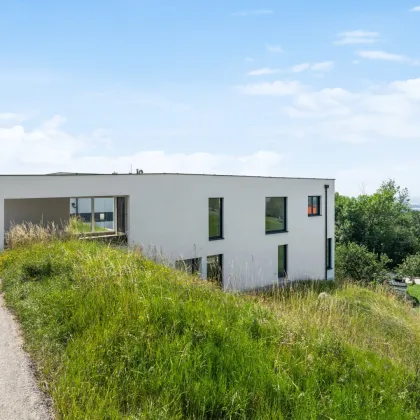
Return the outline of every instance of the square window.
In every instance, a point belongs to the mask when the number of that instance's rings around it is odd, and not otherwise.
[[[209,198],[209,239],[212,240],[219,239],[223,239],[223,198]]]
[[[319,196],[309,196],[308,199],[308,216],[320,216],[321,214],[320,210],[321,204],[321,197]]]
[[[265,222],[265,228],[266,234],[273,233],[285,232],[287,228],[287,197],[266,197]]]
[[[282,246],[278,246],[278,278],[282,278],[286,277],[287,271],[287,254],[288,246],[286,245],[280,245]]]
[[[209,256],[207,258],[207,279],[214,281],[215,281],[220,285],[224,284],[223,283],[223,256],[224,255],[220,254],[219,255]]]

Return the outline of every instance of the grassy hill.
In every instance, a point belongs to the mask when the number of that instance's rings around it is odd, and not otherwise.
[[[353,285],[336,286],[323,283],[261,295],[224,293],[215,286],[151,262],[137,253],[110,248],[93,242],[69,241],[22,247],[0,254],[0,270],[6,301],[20,319],[29,350],[38,366],[39,380],[53,397],[58,418],[73,419],[159,419],[172,418],[221,419],[226,418],[267,419],[414,419],[420,417],[420,314],[383,289],[370,290]],[[323,289],[330,294],[322,299],[317,296]]]

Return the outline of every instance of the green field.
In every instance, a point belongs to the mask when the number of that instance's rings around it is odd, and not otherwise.
[[[93,242],[71,240],[17,248],[0,254],[0,274],[6,301],[20,321],[28,349],[37,367],[39,381],[52,396],[58,419],[343,419],[420,419],[420,361],[418,355],[420,344],[420,314],[381,288],[369,289],[350,284],[315,283],[264,295],[226,293],[209,283],[153,263],[135,252],[119,250]],[[324,290],[331,295],[319,300],[318,293]]]

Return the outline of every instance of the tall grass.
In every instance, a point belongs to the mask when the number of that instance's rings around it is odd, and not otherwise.
[[[68,222],[57,224],[53,222],[41,223],[24,222],[20,224],[13,224],[5,234],[5,244],[8,249],[23,247],[27,247],[36,244],[45,244],[52,241],[62,240],[61,241],[70,239],[73,237],[82,237],[92,232],[91,224],[83,221],[78,215],[70,218]],[[99,227],[95,227],[95,232],[106,232],[113,233],[107,229]]]
[[[415,419],[420,417],[420,315],[382,288],[368,289],[349,284],[335,286],[330,282],[275,290],[269,293],[227,294],[213,285],[150,261],[137,252],[119,250],[93,242],[71,241],[53,241],[10,250],[0,255],[0,269],[6,301],[19,317],[30,351],[38,366],[41,380],[54,399],[58,419],[163,419],[167,418],[226,419]]]
[[[5,234],[5,244],[7,248],[15,248],[29,246],[38,243],[45,243],[66,238],[70,232],[66,224],[58,225],[53,222],[49,222],[44,224],[38,224],[30,222],[24,222],[20,224],[13,224]]]

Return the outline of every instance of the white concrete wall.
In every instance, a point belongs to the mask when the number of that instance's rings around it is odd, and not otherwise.
[[[3,218],[4,206],[2,202],[5,198],[52,197],[128,196],[128,234],[130,243],[141,244],[146,251],[155,249],[170,259],[203,257],[203,275],[206,271],[206,259],[207,255],[224,254],[224,286],[240,289],[269,285],[277,282],[277,246],[288,244],[288,274],[290,279],[315,278],[324,278],[325,256],[325,196],[324,185],[328,183],[328,237],[334,238],[334,180],[190,175],[158,174],[114,175],[94,176],[0,176],[0,223]],[[288,197],[288,233],[265,235],[265,197]],[[208,240],[208,197],[224,197],[224,239],[213,241]],[[307,217],[308,196],[322,195],[322,215],[318,217]],[[4,228],[0,225],[0,249],[3,244]],[[333,277],[333,270],[329,270],[329,276]]]
[[[19,224],[23,222],[41,223],[52,222],[59,226],[68,222],[69,218],[69,198],[59,198],[37,199],[33,198],[31,199],[6,199],[4,202],[4,228],[6,232],[9,229],[12,223]]]

